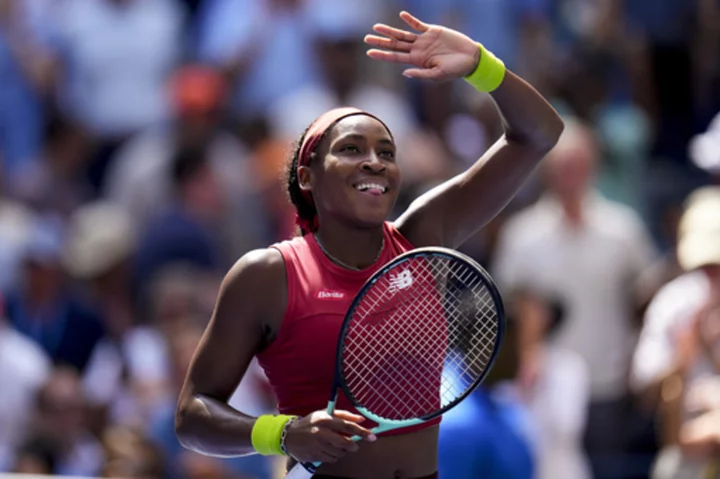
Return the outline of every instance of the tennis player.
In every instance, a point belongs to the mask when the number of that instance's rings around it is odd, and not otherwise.
[[[437,478],[438,420],[374,437],[363,417],[352,413],[348,402],[341,397],[332,418],[325,412],[333,377],[334,359],[341,322],[353,298],[370,275],[394,257],[415,247],[434,246],[457,248],[503,208],[557,140],[563,128],[562,119],[534,88],[505,68],[501,60],[462,33],[437,25],[429,25],[402,11],[400,18],[412,28],[406,31],[381,24],[374,25],[375,35],[367,35],[368,55],[375,60],[413,65],[403,73],[406,77],[437,81],[464,79],[480,91],[490,93],[504,119],[505,133],[471,168],[419,197],[394,224],[386,221],[399,194],[400,178],[393,136],[381,119],[352,107],[332,110],[315,120],[302,136],[288,168],[288,193],[297,210],[297,222],[302,234],[293,239],[245,254],[231,269],[223,281],[211,321],[197,349],[179,399],[176,422],[177,435],[184,446],[202,454],[224,457],[258,454],[287,455],[289,468],[296,460],[323,462],[315,478]],[[251,418],[226,404],[254,356],[262,366],[278,399],[279,414]],[[347,436],[360,435],[364,440],[354,444]]]

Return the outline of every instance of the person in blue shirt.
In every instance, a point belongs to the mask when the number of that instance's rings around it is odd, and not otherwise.
[[[457,479],[532,479],[534,475],[534,461],[531,443],[529,416],[521,402],[508,384],[514,377],[517,370],[517,341],[512,319],[509,317],[506,335],[495,363],[482,385],[469,397],[444,415],[440,430],[439,463],[439,477]]]

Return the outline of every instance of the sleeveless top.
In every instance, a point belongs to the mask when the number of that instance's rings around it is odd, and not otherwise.
[[[354,298],[369,277],[384,265],[400,254],[413,249],[412,245],[391,223],[384,223],[384,249],[374,264],[360,271],[349,270],[333,263],[323,252],[312,234],[296,238],[271,245],[283,255],[287,276],[288,300],[287,308],[275,340],[256,357],[263,369],[276,396],[280,413],[302,416],[327,408],[333,382],[337,342],[344,317]],[[440,423],[439,418],[423,424],[387,432],[380,435],[401,434],[425,428]],[[357,413],[341,390],[335,408]],[[366,427],[372,427],[376,424],[368,419],[362,424]]]

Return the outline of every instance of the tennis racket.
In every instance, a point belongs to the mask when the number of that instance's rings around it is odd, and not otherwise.
[[[461,402],[481,383],[492,366],[501,344],[505,328],[505,319],[502,299],[491,277],[481,266],[467,256],[449,249],[433,247],[415,249],[398,256],[371,276],[354,299],[345,317],[338,340],[334,379],[327,411],[332,415],[341,390],[360,414],[378,425],[371,430],[374,434],[424,423],[440,416]],[[312,477],[320,463],[298,463],[288,472],[287,479],[306,479]]]

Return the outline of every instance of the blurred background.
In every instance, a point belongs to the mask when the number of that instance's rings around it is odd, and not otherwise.
[[[442,478],[590,479],[717,478],[719,422],[702,423],[717,438],[700,448],[688,439],[720,400],[720,115],[720,0],[0,0],[0,409],[0,473],[154,479],[281,478],[282,462],[257,456],[230,460],[206,458],[182,449],[172,431],[174,407],[185,370],[212,311],[220,279],[235,260],[249,250],[293,236],[293,211],[285,197],[283,171],[292,143],[315,116],[334,106],[353,105],[383,117],[397,138],[404,185],[396,214],[420,193],[468,167],[502,134],[502,123],[489,97],[461,83],[432,84],[404,79],[401,67],[380,64],[365,57],[362,39],[376,21],[399,26],[398,11],[405,8],[423,20],[459,29],[495,52],[512,69],[538,88],[568,120],[562,140],[509,207],[462,249],[489,269],[500,285],[511,317],[509,338],[486,386],[443,420],[440,456]],[[230,403],[253,416],[274,411],[274,400],[260,368],[254,363]]]

